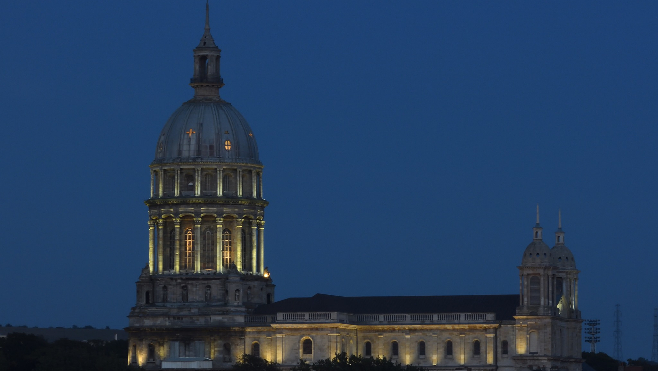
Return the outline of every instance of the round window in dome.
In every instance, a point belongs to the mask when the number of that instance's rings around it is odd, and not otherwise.
[[[226,140],[224,144],[227,151],[231,150],[231,142],[230,140]]]

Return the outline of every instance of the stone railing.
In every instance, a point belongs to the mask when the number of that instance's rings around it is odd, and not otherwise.
[[[386,323],[473,323],[491,321],[495,321],[495,313],[437,313],[433,314],[358,314],[349,316],[349,323],[369,324]]]
[[[261,324],[272,323],[276,322],[276,316],[274,315],[248,315],[246,316],[245,317],[245,323],[250,324]]]
[[[348,318],[348,315],[344,313],[334,312],[280,312],[282,313],[277,313],[276,322],[320,322],[318,323],[327,322],[347,322]]]

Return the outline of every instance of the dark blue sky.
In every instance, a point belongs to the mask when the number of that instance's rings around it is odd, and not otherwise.
[[[277,299],[321,293],[344,295],[432,295],[517,293],[520,258],[531,237],[536,203],[540,206],[547,244],[553,245],[559,207],[567,240],[580,270],[580,305],[584,317],[602,320],[601,350],[612,353],[612,320],[615,303],[623,305],[624,357],[651,356],[653,308],[658,307],[656,229],[657,222],[658,2],[503,2],[283,1],[211,2],[211,31],[222,51],[223,97],[241,111],[255,132],[265,169],[266,225],[266,260],[277,286]],[[135,296],[134,282],[148,259],[147,209],[143,202],[149,195],[149,168],[159,133],[169,115],[191,96],[192,52],[203,32],[204,3],[187,1],[37,2],[13,1],[0,6],[0,116],[3,122],[0,146],[5,158],[0,192],[3,196],[0,323],[52,326],[85,325],[123,327]]]

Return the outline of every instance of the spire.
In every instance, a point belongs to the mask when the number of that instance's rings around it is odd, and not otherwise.
[[[537,203],[536,210],[536,224],[533,228],[533,239],[536,240],[542,240],[542,227],[540,226],[539,219],[539,206]]]
[[[561,222],[561,210],[560,208],[558,215],[558,228],[556,232],[555,231],[556,241],[556,245],[563,245],[564,243],[564,237],[565,233],[562,231]]]
[[[194,50],[194,74],[189,84],[195,89],[195,99],[210,100],[215,100],[219,99],[219,89],[224,85],[220,73],[220,57],[221,51],[216,45],[210,32],[209,19],[209,4],[207,0],[204,33],[198,45]]]
[[[197,48],[215,48],[217,47],[212,36],[210,32],[209,19],[209,4],[207,0],[206,7],[206,15],[205,22],[204,33]]]

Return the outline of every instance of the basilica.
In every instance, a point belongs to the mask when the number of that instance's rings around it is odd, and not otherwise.
[[[154,159],[150,166],[151,183],[150,196],[147,201],[149,233],[148,264],[142,271],[136,284],[136,303],[129,313],[129,363],[149,369],[228,369],[243,354],[256,355],[286,367],[295,365],[301,359],[311,362],[343,352],[368,357],[385,357],[401,364],[412,364],[435,370],[581,370],[581,316],[578,307],[578,272],[573,255],[564,242],[565,235],[559,224],[552,249],[545,243],[538,213],[529,244],[522,253],[519,269],[519,294],[506,295],[346,297],[317,294],[312,297],[275,300],[275,286],[265,265],[264,210],[268,204],[263,195],[263,165],[259,157],[255,134],[240,112],[221,98],[220,50],[211,35],[206,4],[205,32],[193,53],[194,70],[190,83],[195,95],[171,115],[157,139]]]

